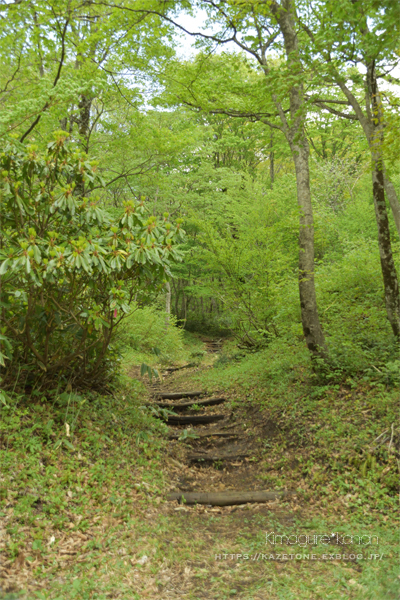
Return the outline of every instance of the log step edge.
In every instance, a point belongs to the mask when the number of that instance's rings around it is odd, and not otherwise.
[[[178,503],[191,505],[196,504],[204,504],[216,506],[224,506],[237,505],[249,503],[263,503],[283,497],[289,493],[284,491],[279,492],[261,491],[242,492],[238,491],[226,492],[212,492],[208,493],[196,492],[176,492],[168,494],[167,501],[178,501]]]

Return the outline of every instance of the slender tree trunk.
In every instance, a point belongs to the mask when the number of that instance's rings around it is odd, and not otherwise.
[[[390,204],[397,231],[400,238],[400,206],[396,191],[393,184],[387,176],[385,171],[385,167],[383,167],[384,175],[384,186],[385,192]]]
[[[82,93],[78,107],[79,109],[79,134],[81,138],[81,143],[83,150],[87,153],[89,149],[90,118],[92,100]]]
[[[166,309],[165,307],[166,315],[166,322],[165,320],[166,330],[167,330],[169,325],[171,309],[171,288],[170,283],[168,280],[166,283]]]
[[[382,152],[383,134],[383,117],[380,97],[377,85],[374,61],[367,66],[367,80],[372,112],[372,136],[370,145],[373,169],[372,173],[373,195],[378,232],[378,240],[382,273],[385,292],[385,300],[388,319],[396,338],[400,338],[400,300],[398,279],[392,252],[389,223],[385,198],[385,187],[384,168]]]
[[[374,60],[367,64],[367,86],[365,115],[360,105],[337,71],[333,71],[337,83],[345,95],[353,109],[363,129],[368,142],[371,154],[373,194],[375,212],[378,230],[378,241],[382,274],[384,286],[387,315],[395,336],[399,337],[400,328],[399,285],[391,245],[389,222],[385,199],[385,190],[389,200],[397,228],[400,232],[400,212],[396,193],[393,185],[385,175],[385,169],[382,152],[382,146],[384,139],[384,117],[376,77]]]
[[[91,101],[85,94],[81,94],[79,103],[78,104],[79,115],[75,120],[78,126],[78,130],[80,139],[80,146],[84,152],[88,153],[89,147],[90,125]],[[76,181],[75,194],[79,196],[85,196],[85,186],[84,181],[80,180]],[[75,62],[75,70],[80,70],[83,61],[82,55],[78,52]]]
[[[290,107],[290,122],[286,117],[281,104],[274,95],[275,102],[280,115],[283,130],[290,146],[296,172],[297,198],[300,211],[299,246],[299,291],[303,331],[309,351],[314,358],[326,358],[327,350],[317,308],[314,274],[314,227],[310,188],[309,165],[309,145],[304,129],[305,114],[304,105],[304,91],[302,82],[293,83],[289,93]],[[298,43],[295,20],[295,8],[293,0],[282,0],[281,6],[273,1],[271,7],[275,15],[284,39],[288,67],[296,74],[302,69],[299,54]]]
[[[315,287],[314,272],[314,228],[309,177],[309,150],[308,143],[305,138],[300,145],[293,149],[293,157],[295,165],[297,189],[297,199],[300,212],[299,247],[299,290],[303,330],[308,348],[313,355],[324,355],[326,351],[325,341],[319,319]]]
[[[373,192],[375,212],[378,230],[378,238],[380,257],[385,293],[385,300],[388,319],[391,325],[394,334],[397,338],[400,337],[400,306],[399,287],[396,270],[392,253],[389,224],[386,206],[384,190],[384,179],[383,172],[378,163],[375,163],[375,167],[372,174]]]
[[[180,289],[180,280],[178,280],[177,288],[175,298],[175,314],[178,319],[180,318],[179,311],[179,307]]]
[[[272,190],[273,188],[275,178],[274,161],[273,140],[273,131],[271,127],[270,140],[270,145],[269,162],[270,180],[270,184]]]
[[[182,320],[186,321],[186,297],[183,289],[182,296],[182,309],[181,307],[182,315]]]

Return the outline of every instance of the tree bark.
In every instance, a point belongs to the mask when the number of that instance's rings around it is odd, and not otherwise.
[[[385,293],[385,300],[387,315],[394,334],[398,338],[400,334],[400,308],[398,279],[392,252],[389,222],[385,199],[385,190],[388,197],[397,229],[400,235],[400,211],[397,196],[393,185],[386,176],[382,152],[382,147],[384,135],[384,118],[379,91],[377,84],[374,61],[371,61],[367,66],[367,91],[365,101],[365,114],[356,98],[347,86],[337,70],[332,67],[332,72],[336,82],[352,107],[363,129],[369,145],[371,155],[373,196],[376,220],[378,229],[378,241],[382,274]]]
[[[398,280],[391,247],[390,231],[385,199],[384,188],[384,180],[383,171],[378,162],[375,162],[374,169],[372,175],[374,205],[378,231],[378,238],[381,267],[384,285],[385,295],[385,300],[387,315],[395,337],[400,338],[400,304]]]
[[[313,358],[326,358],[327,350],[323,333],[318,314],[314,275],[314,228],[310,186],[309,167],[309,144],[304,130],[305,112],[304,87],[302,81],[295,82],[289,91],[290,111],[290,123],[287,119],[280,102],[274,97],[281,121],[283,130],[290,147],[295,166],[297,190],[297,200],[300,211],[299,248],[299,289],[302,324],[304,334],[308,348]],[[271,6],[283,36],[288,67],[293,70],[293,78],[301,69],[295,21],[295,9],[293,0],[282,0],[282,5],[273,2]]]
[[[387,176],[385,171],[385,167],[383,167],[384,175],[384,186],[385,192],[390,204],[398,235],[400,236],[400,206],[396,191],[393,184]]]
[[[165,307],[166,314],[166,318],[165,322],[166,330],[168,330],[169,323],[171,310],[171,288],[170,283],[168,280],[165,285],[166,287],[166,309]]]
[[[339,74],[336,69],[332,68],[334,79],[346,97],[362,127],[370,148],[372,159],[374,162],[374,156],[379,150],[376,146],[378,135],[379,143],[382,144],[384,135],[383,129],[384,123],[384,117],[380,101],[374,65],[371,63],[367,68],[367,82],[369,89],[369,94],[366,95],[366,113],[365,115],[358,101]],[[384,180],[384,189],[390,204],[397,231],[400,238],[400,206],[396,191],[391,181],[387,176],[381,151],[379,159],[383,172]],[[371,115],[371,108],[376,114],[377,123],[375,122]],[[372,107],[368,106],[371,101]]]
[[[386,206],[384,185],[385,187],[383,156],[382,157],[383,127],[384,123],[380,97],[377,85],[374,60],[367,67],[367,81],[372,111],[372,134],[370,143],[372,163],[373,168],[372,173],[373,195],[375,212],[378,230],[378,240],[382,273],[385,293],[385,300],[387,315],[396,339],[400,337],[400,300],[398,279],[392,252],[389,223]]]
[[[303,331],[308,348],[313,356],[324,356],[326,352],[325,342],[319,319],[315,287],[314,270],[314,228],[309,176],[309,150],[308,143],[305,138],[299,146],[293,148],[293,157],[295,165],[297,188],[297,199],[300,212],[299,247],[299,290]]]
[[[270,187],[272,191],[273,187],[275,179],[274,159],[273,140],[273,131],[271,127],[270,138],[270,146],[269,161],[270,181]]]
[[[88,154],[89,148],[90,119],[92,100],[82,93],[78,107],[79,109],[79,134],[81,138],[81,144],[84,151]]]

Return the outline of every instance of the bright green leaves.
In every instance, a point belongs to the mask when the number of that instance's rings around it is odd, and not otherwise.
[[[10,341],[5,335],[1,334],[0,335],[0,364],[1,366],[5,366],[5,359],[10,359],[12,355],[12,347]]]
[[[65,143],[66,135],[59,131],[45,153],[10,143],[0,157],[0,186],[2,191],[0,245],[0,273],[3,277],[0,300],[4,309],[0,318],[5,327],[4,335],[10,334],[11,347],[7,347],[10,355],[26,356],[44,371],[48,373],[57,368],[68,371],[73,362],[75,371],[81,369],[87,370],[105,357],[112,330],[130,311],[130,304],[134,296],[149,297],[158,290],[170,271],[171,263],[181,258],[176,246],[183,235],[179,223],[172,225],[148,215],[143,201],[126,200],[121,213],[113,218],[100,206],[100,199],[91,189],[101,187],[101,181],[84,153],[77,152]],[[85,197],[78,194],[84,179],[85,183]],[[23,199],[23,211],[16,199],[16,192]]]
[[[153,374],[156,378],[159,378],[159,374],[157,370],[158,369],[153,368],[145,363],[142,363],[140,373],[142,377],[147,374],[149,377],[150,381],[152,381]]]

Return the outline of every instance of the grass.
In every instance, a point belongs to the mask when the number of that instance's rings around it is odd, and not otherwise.
[[[399,597],[396,482],[398,453],[389,452],[387,443],[373,453],[373,440],[397,419],[397,386],[378,375],[361,376],[320,384],[313,379],[305,352],[300,345],[285,349],[277,347],[252,355],[237,357],[233,344],[227,344],[224,358],[215,360],[215,369],[207,358],[204,368],[190,375],[190,381],[210,390],[225,390],[236,407],[257,406],[276,424],[276,435],[265,440],[258,473],[264,488],[286,487],[297,491],[296,499],[260,507],[224,508],[173,506],[162,499],[168,487],[171,470],[164,425],[140,408],[149,394],[141,382],[122,379],[110,395],[47,391],[45,397],[35,392],[29,397],[11,393],[1,408],[1,488],[0,515],[5,532],[0,542],[5,558],[0,581],[0,598],[63,600],[168,598],[203,599],[282,600],[389,600]],[[277,553],[290,554],[291,546],[266,546],[265,532],[289,535],[329,533],[375,535],[380,539],[372,552],[363,547],[363,559],[323,559],[324,547],[314,549],[319,560],[288,559],[276,560]],[[189,335],[183,340],[186,360],[203,349],[198,337]],[[340,547],[340,554],[359,554],[358,546]],[[177,375],[183,383],[188,378],[185,369]],[[368,558],[376,549],[382,560]]]
[[[277,345],[257,354],[249,355],[238,363],[234,352],[232,360],[228,356],[221,366],[221,360],[216,361],[215,368],[201,371],[191,379],[207,390],[219,389],[227,391],[240,402],[261,407],[278,427],[279,434],[274,440],[272,447],[266,439],[266,450],[272,462],[283,468],[294,461],[298,464],[290,469],[291,473],[306,475],[312,480],[311,489],[317,489],[322,498],[333,493],[354,494],[354,499],[348,502],[352,509],[362,506],[364,513],[370,512],[374,520],[374,511],[393,511],[397,506],[399,454],[393,446],[389,452],[388,443],[374,450],[374,440],[384,431],[397,424],[398,406],[398,387],[396,381],[385,381],[378,373],[328,382],[318,383],[308,365],[308,357],[301,344],[285,349]],[[290,474],[285,473],[284,480],[287,484],[290,480]]]

